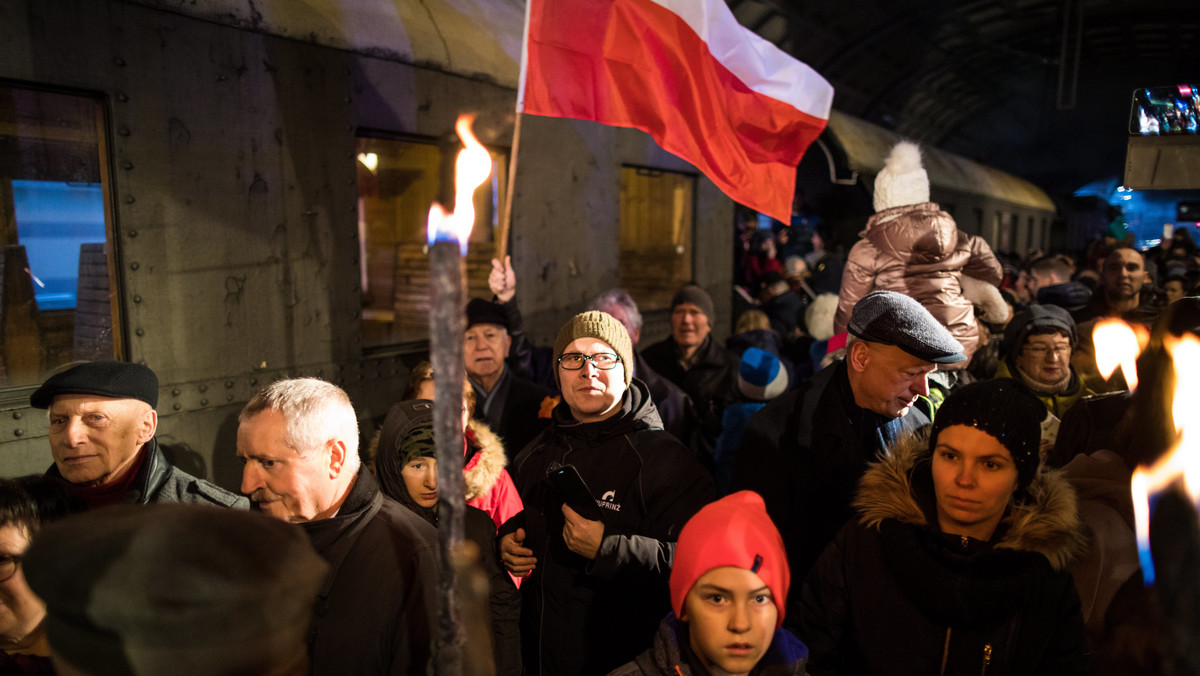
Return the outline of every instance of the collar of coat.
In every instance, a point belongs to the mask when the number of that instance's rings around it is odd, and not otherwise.
[[[1059,472],[1042,467],[1028,489],[1029,498],[1022,504],[1011,506],[998,529],[1002,533],[994,548],[1034,552],[1043,555],[1055,569],[1062,570],[1083,549],[1084,539],[1078,517],[1075,493]],[[872,464],[862,478],[853,504],[862,525],[878,529],[882,521],[889,519],[922,527],[932,526],[914,493],[911,475],[914,465],[928,454],[928,434],[930,427],[902,436],[893,447],[891,454]]]
[[[508,463],[502,441],[485,422],[472,419],[468,423],[468,428],[474,433],[478,460],[470,467],[464,471],[465,491],[465,499],[469,501],[486,494],[497,482],[501,473]]]

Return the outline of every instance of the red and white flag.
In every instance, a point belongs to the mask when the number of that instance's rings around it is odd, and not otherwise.
[[[732,199],[785,222],[790,220],[797,164],[826,125],[833,97],[833,87],[811,68],[739,24],[723,0],[528,0],[525,48],[518,94],[517,112],[587,120],[645,131],[664,149],[692,163]]]

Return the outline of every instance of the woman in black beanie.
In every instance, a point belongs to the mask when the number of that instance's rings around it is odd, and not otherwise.
[[[1072,490],[1057,474],[1039,471],[1038,445],[1044,408],[1028,389],[1011,379],[973,383],[953,393],[939,410],[929,435],[903,439],[863,477],[854,503],[858,520],[846,525],[812,570],[803,590],[799,636],[810,648],[809,674],[1087,674],[1085,635],[1078,595],[1066,565],[1082,543]]]

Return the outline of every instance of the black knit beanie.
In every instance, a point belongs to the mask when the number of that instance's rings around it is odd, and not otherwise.
[[[689,284],[679,289],[673,297],[670,304],[670,308],[673,312],[675,307],[684,303],[695,305],[708,318],[710,325],[715,323],[715,313],[713,300],[706,290],[697,285]]]
[[[1040,461],[1039,449],[1041,434],[1041,422],[1047,414],[1045,406],[1023,385],[1013,379],[998,379],[969,384],[954,391],[937,411],[930,438],[930,452],[936,447],[938,435],[942,430],[954,425],[966,425],[984,432],[998,440],[1011,454],[1018,471],[1018,491],[1023,494],[1035,477]]]

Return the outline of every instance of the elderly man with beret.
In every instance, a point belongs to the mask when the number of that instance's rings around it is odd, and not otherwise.
[[[49,437],[54,464],[46,473],[65,482],[91,509],[123,503],[197,503],[245,509],[249,506],[245,498],[190,475],[170,465],[156,441],[158,384],[155,373],[144,365],[112,361],[83,363],[50,377],[29,397],[33,408],[49,409]]]
[[[965,361],[961,345],[920,303],[898,292],[876,291],[865,296],[854,306],[848,326],[850,336],[846,357],[821,371],[802,387],[774,400],[751,418],[738,453],[731,490],[751,489],[763,495],[769,512],[784,537],[794,578],[801,579],[852,514],[850,503],[858,480],[878,453],[885,453],[902,432],[917,429],[931,421],[914,405],[919,397],[929,395],[927,378],[940,365]]]

